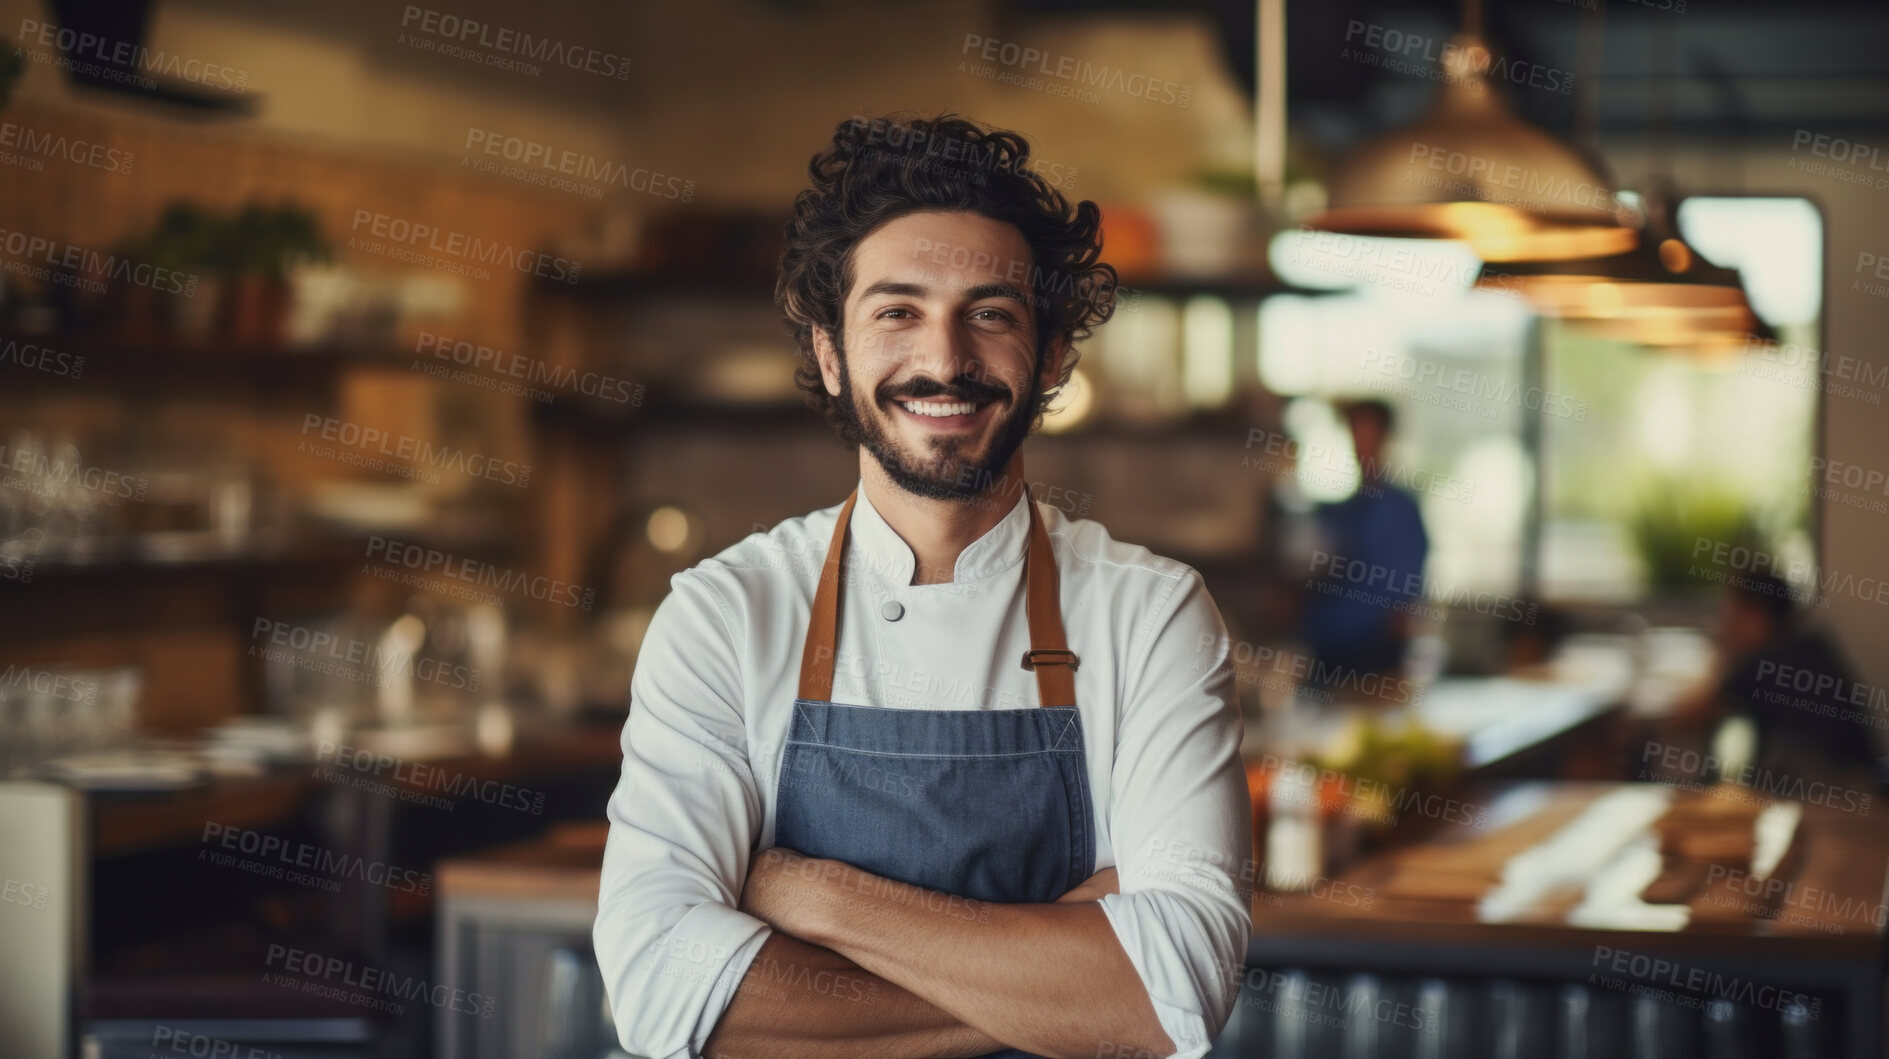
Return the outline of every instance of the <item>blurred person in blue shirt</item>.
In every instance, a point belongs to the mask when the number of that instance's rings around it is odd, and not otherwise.
[[[1421,604],[1423,571],[1429,544],[1417,502],[1411,494],[1386,480],[1383,454],[1395,423],[1392,408],[1380,399],[1349,402],[1341,408],[1348,423],[1361,476],[1357,490],[1343,501],[1321,504],[1315,515],[1320,538],[1301,614],[1300,635],[1314,662],[1308,683],[1343,686],[1369,674],[1392,674],[1402,669],[1411,626],[1411,612]]]

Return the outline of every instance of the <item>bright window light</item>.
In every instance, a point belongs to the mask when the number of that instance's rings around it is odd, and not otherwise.
[[[1211,408],[1223,405],[1231,396],[1233,389],[1233,346],[1234,322],[1232,310],[1223,298],[1201,295],[1190,300],[1183,306],[1182,321],[1183,390],[1189,406]]]
[[[1818,318],[1822,288],[1822,221],[1814,205],[1802,198],[1739,198],[1693,197],[1681,202],[1677,219],[1683,238],[1715,265],[1738,269],[1754,311],[1773,326],[1802,324]]]

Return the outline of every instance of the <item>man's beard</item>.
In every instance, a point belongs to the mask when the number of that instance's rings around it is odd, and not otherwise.
[[[898,385],[882,384],[875,393],[873,406],[863,409],[851,383],[842,341],[835,335],[841,386],[838,401],[844,415],[843,440],[861,445],[879,462],[893,482],[907,491],[928,499],[965,500],[983,495],[997,480],[1029,433],[1037,400],[1034,391],[1021,399],[1003,386],[962,374],[947,384],[923,376]],[[972,401],[1010,401],[1010,407],[999,421],[981,459],[960,451],[964,443],[957,438],[929,440],[930,452],[915,454],[902,447],[886,428],[884,408],[896,398],[919,399],[940,396]]]

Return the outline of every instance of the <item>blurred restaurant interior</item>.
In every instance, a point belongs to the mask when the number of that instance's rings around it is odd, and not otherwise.
[[[1889,7],[1849,0],[1348,0],[711,0],[663,2],[0,0],[0,1037],[16,1056],[210,1055],[600,1058],[621,1053],[590,944],[605,818],[641,637],[674,574],[783,519],[840,502],[858,467],[794,387],[794,348],[772,296],[785,216],[812,154],[848,116],[953,112],[1031,137],[1037,171],[1072,201],[1095,200],[1121,288],[1026,457],[1037,499],[1201,571],[1230,631],[1255,816],[1255,925],[1240,997],[1214,1056],[1474,1057],[1883,1056],[1883,935],[1889,835],[1872,809],[1889,710],[1889,128]],[[1348,502],[1387,491],[1411,499],[1421,523],[1396,542],[1343,523]],[[1389,660],[1323,671],[1359,614],[1386,630]],[[397,1001],[338,966],[446,987]]]

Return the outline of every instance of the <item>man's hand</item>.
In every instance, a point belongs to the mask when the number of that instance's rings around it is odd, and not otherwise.
[[[1056,903],[1070,903],[1096,901],[1105,895],[1119,893],[1118,876],[1116,868],[1110,867],[1096,873],[1057,899]]]

